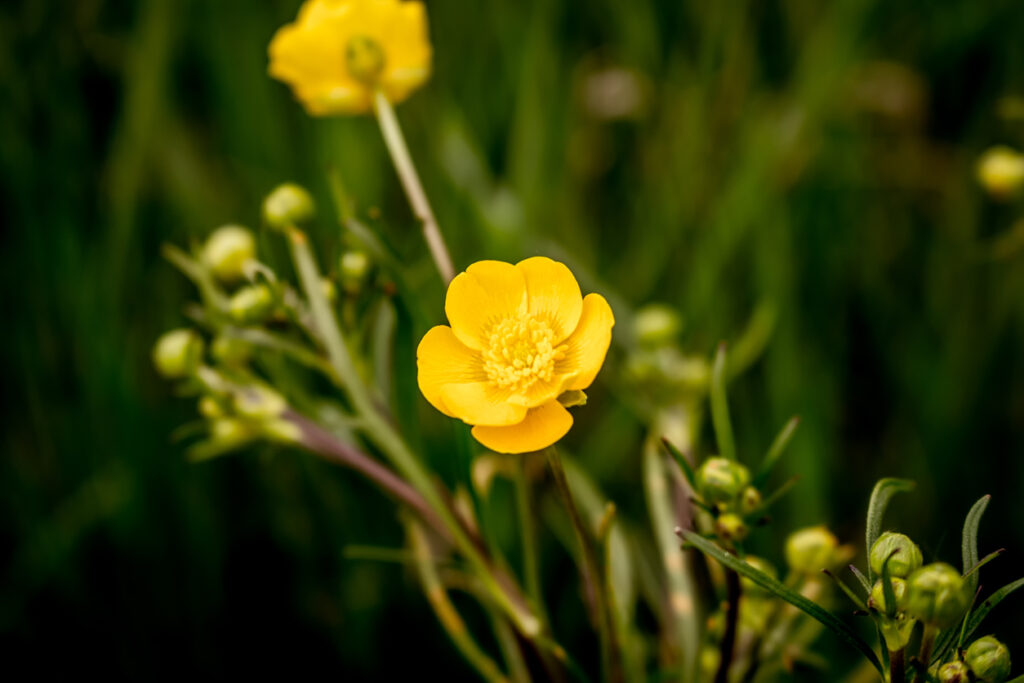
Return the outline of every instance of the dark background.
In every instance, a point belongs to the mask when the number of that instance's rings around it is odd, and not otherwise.
[[[777,558],[786,529],[824,521],[857,545],[870,487],[880,475],[914,477],[919,491],[896,500],[889,519],[919,540],[927,556],[958,563],[962,515],[985,492],[995,496],[982,526],[982,552],[1005,546],[1009,552],[981,578],[991,589],[1019,575],[1024,554],[1022,432],[1024,421],[1024,239],[1011,237],[1023,206],[991,202],[974,181],[974,162],[987,145],[1024,143],[1024,121],[999,101],[1024,94],[1024,8],[1019,1],[758,0],[750,2],[430,0],[435,77],[398,112],[458,264],[541,253],[568,255],[586,285],[633,305],[662,300],[683,312],[685,348],[708,355],[720,338],[735,338],[758,304],[773,305],[778,321],[764,355],[731,389],[741,454],[759,454],[785,419],[799,412],[804,424],[782,468],[803,478],[763,540],[763,554]],[[390,680],[413,674],[468,676],[409,576],[400,566],[344,559],[348,544],[400,545],[393,506],[362,481],[301,454],[257,450],[199,466],[188,464],[169,434],[195,414],[150,368],[150,345],[163,330],[179,324],[192,287],[159,257],[161,242],[188,243],[228,220],[258,225],[260,198],[283,179],[306,183],[326,205],[325,168],[336,165],[363,207],[380,206],[420,270],[429,267],[372,118],[310,120],[282,85],[266,77],[266,46],[276,27],[294,18],[298,2],[238,0],[8,2],[0,10],[0,175],[3,426],[0,471],[0,647],[8,671],[27,665],[40,676],[92,672],[114,679],[327,672],[350,679]],[[627,512],[644,521],[639,481],[640,422],[606,381],[589,418],[582,417],[567,443]],[[988,626],[1024,658],[1020,597],[996,611]],[[551,592],[574,584],[558,554],[544,566]],[[316,237],[328,253],[337,247],[337,230],[325,221]],[[605,373],[615,378],[623,359],[617,350]]]

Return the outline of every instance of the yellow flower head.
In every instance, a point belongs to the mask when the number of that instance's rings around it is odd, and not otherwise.
[[[566,392],[587,389],[600,370],[609,346],[614,318],[608,302],[599,294],[581,295],[579,286],[567,266],[544,257],[533,257],[514,265],[497,261],[483,261],[473,264],[450,283],[444,307],[451,326],[435,326],[424,336],[417,350],[419,388],[430,403],[442,412],[474,426],[471,434],[483,445],[500,453],[521,453],[543,449],[559,440],[570,428],[574,420],[558,398]]]
[[[371,110],[374,92],[379,89],[393,104],[403,100],[430,77],[432,51],[428,37],[425,7],[420,1],[380,0],[308,0],[300,9],[296,22],[280,28],[269,45],[270,75],[288,84],[311,115],[358,114]]]

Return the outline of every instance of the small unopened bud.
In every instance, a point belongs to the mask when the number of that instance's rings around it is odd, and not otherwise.
[[[970,679],[970,673],[967,666],[962,662],[957,660],[948,663],[942,666],[938,672],[938,679],[940,683],[969,683]]]
[[[270,388],[261,386],[249,386],[237,392],[234,397],[234,408],[239,416],[259,420],[264,420],[279,417],[288,406],[283,396]]]
[[[762,558],[756,556],[748,555],[745,558],[746,563],[758,570],[774,579],[778,579],[778,572],[774,565]],[[741,576],[740,580],[742,589],[744,595],[756,598],[762,598],[770,596],[774,594],[747,578]]]
[[[351,293],[357,293],[366,279],[372,267],[372,263],[369,257],[365,252],[358,250],[348,250],[343,253],[339,260],[339,273],[345,291]]]
[[[198,411],[204,418],[213,419],[224,417],[226,414],[224,409],[220,402],[211,396],[203,396],[198,403]]]
[[[210,427],[211,441],[221,447],[233,447],[241,445],[251,440],[253,435],[250,429],[243,421],[233,418],[220,418],[212,421]]]
[[[353,78],[364,83],[371,84],[377,80],[383,71],[386,63],[386,55],[379,42],[367,36],[359,35],[349,39],[345,49],[345,57],[347,70]]]
[[[248,343],[238,338],[226,336],[220,336],[213,340],[211,347],[211,355],[215,360],[224,365],[231,366],[239,366],[243,365],[248,361],[250,354],[250,347]]]
[[[742,518],[738,515],[731,513],[727,513],[718,517],[715,523],[715,533],[721,540],[729,542],[738,542],[744,540],[749,533],[749,529]]]
[[[750,480],[749,470],[740,463],[721,457],[713,457],[708,459],[701,465],[696,474],[696,484],[698,492],[704,501],[709,504],[722,504],[731,502],[746,487]]]
[[[193,374],[201,363],[204,349],[204,341],[193,329],[177,329],[166,333],[159,338],[153,350],[153,359],[156,369],[163,377],[171,379],[182,378]]]
[[[762,495],[757,489],[751,486],[747,486],[742,492],[740,498],[740,509],[743,514],[751,514],[761,507],[762,502]]]
[[[202,260],[219,280],[228,283],[236,282],[245,278],[245,265],[255,258],[256,249],[254,236],[247,228],[237,225],[225,225],[215,230],[206,241],[202,251]]]
[[[992,636],[985,636],[972,643],[967,649],[965,656],[966,664],[977,679],[986,683],[1001,683],[1009,676],[1011,669],[1010,653],[1005,645]]]
[[[997,199],[1007,199],[1020,191],[1024,186],[1024,155],[1006,146],[995,146],[986,151],[979,160],[977,167],[977,173],[979,181],[988,193]]]
[[[868,606],[875,609],[884,614],[889,612],[888,606],[885,601],[885,596],[884,585],[881,579],[874,584],[868,600]],[[906,583],[903,579],[894,577],[890,579],[891,584],[896,603],[892,611],[895,613],[904,610],[906,603],[907,591],[907,587]]]
[[[312,219],[315,213],[315,207],[311,195],[302,187],[293,183],[286,183],[277,187],[265,198],[263,208],[264,218],[269,226],[280,229],[306,222]]]
[[[824,568],[829,568],[835,564],[835,558],[839,540],[824,526],[815,526],[796,531],[787,538],[785,546],[785,555],[787,563],[792,570],[804,574],[816,574]]]
[[[920,549],[910,538],[903,534],[887,531],[878,537],[871,549],[869,559],[870,566],[875,575],[881,576],[884,562],[888,559],[888,570],[891,576],[904,578],[922,565],[922,555]]]
[[[959,572],[950,565],[943,563],[934,563],[919,568],[907,578],[907,600],[906,611],[912,616],[927,624],[942,628],[946,628],[954,624],[968,606],[969,598],[965,584]]]
[[[267,285],[259,284],[243,287],[232,296],[229,303],[229,309],[232,319],[241,324],[253,324],[263,322],[271,313],[275,304],[273,294]]]
[[[669,306],[661,304],[650,304],[637,311],[634,320],[634,330],[639,344],[650,347],[656,347],[673,343],[682,328],[682,321],[678,312]]]

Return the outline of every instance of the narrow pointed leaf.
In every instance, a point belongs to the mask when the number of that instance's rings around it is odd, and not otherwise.
[[[789,420],[773,441],[753,481],[753,486],[760,489],[768,478],[773,468],[791,441],[800,423],[799,415]]]
[[[850,570],[855,576],[863,587],[866,593],[870,594],[871,584],[861,571],[854,565],[850,563],[849,568]]]
[[[696,490],[695,475],[693,468],[688,459],[671,441],[664,437],[661,440],[665,448],[673,457],[679,466],[691,488]]]
[[[720,455],[730,460],[736,460],[736,452],[728,404],[726,388],[727,378],[727,359],[726,346],[723,342],[719,346],[714,360],[710,393],[712,420]]]
[[[883,597],[885,602],[885,613],[887,617],[892,618],[896,613],[896,597],[892,585],[891,576],[889,570],[889,563],[894,555],[900,552],[897,548],[886,558],[883,564],[881,580],[882,580]]]
[[[841,579],[829,570],[823,568],[822,572],[834,581],[836,584],[842,591],[854,604],[857,608],[866,612],[867,611],[867,607],[864,601]]]
[[[965,582],[969,591],[973,592],[977,587],[979,577],[975,574],[969,574],[970,570],[978,564],[977,536],[981,518],[992,496],[986,495],[977,501],[968,512],[964,523],[962,539],[962,548],[963,570],[965,577]]]
[[[974,574],[982,567],[1005,553],[1005,549],[1000,549],[991,553],[980,560],[964,575],[966,579]]]
[[[875,652],[849,625],[804,596],[788,588],[780,582],[721,549],[714,543],[693,532],[677,528],[676,533],[684,540],[723,565],[733,570],[801,610],[828,628],[842,640],[861,652],[884,678],[884,672],[882,666]]]
[[[997,606],[1000,602],[1020,588],[1024,586],[1024,577],[1007,585],[996,591],[983,601],[977,610],[973,610],[965,617],[966,623],[962,629],[964,641],[968,639],[978,629],[989,612]],[[952,645],[955,638],[961,630],[958,624],[952,628],[944,631],[940,637],[932,659],[933,664],[941,660]]]
[[[915,487],[915,483],[911,480],[891,478],[883,478],[876,483],[870,499],[866,524],[866,546],[865,551],[869,556],[872,546],[880,534],[885,511],[894,493],[909,491]],[[875,579],[868,561],[867,575],[869,583]]]

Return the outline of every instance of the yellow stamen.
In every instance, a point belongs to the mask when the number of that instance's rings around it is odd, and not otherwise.
[[[504,319],[494,325],[487,336],[488,340],[483,355],[485,372],[489,381],[497,387],[518,392],[527,390],[538,381],[550,382],[554,376],[556,361],[563,359],[567,353],[564,345],[556,345],[557,338],[549,323],[534,317]]]

